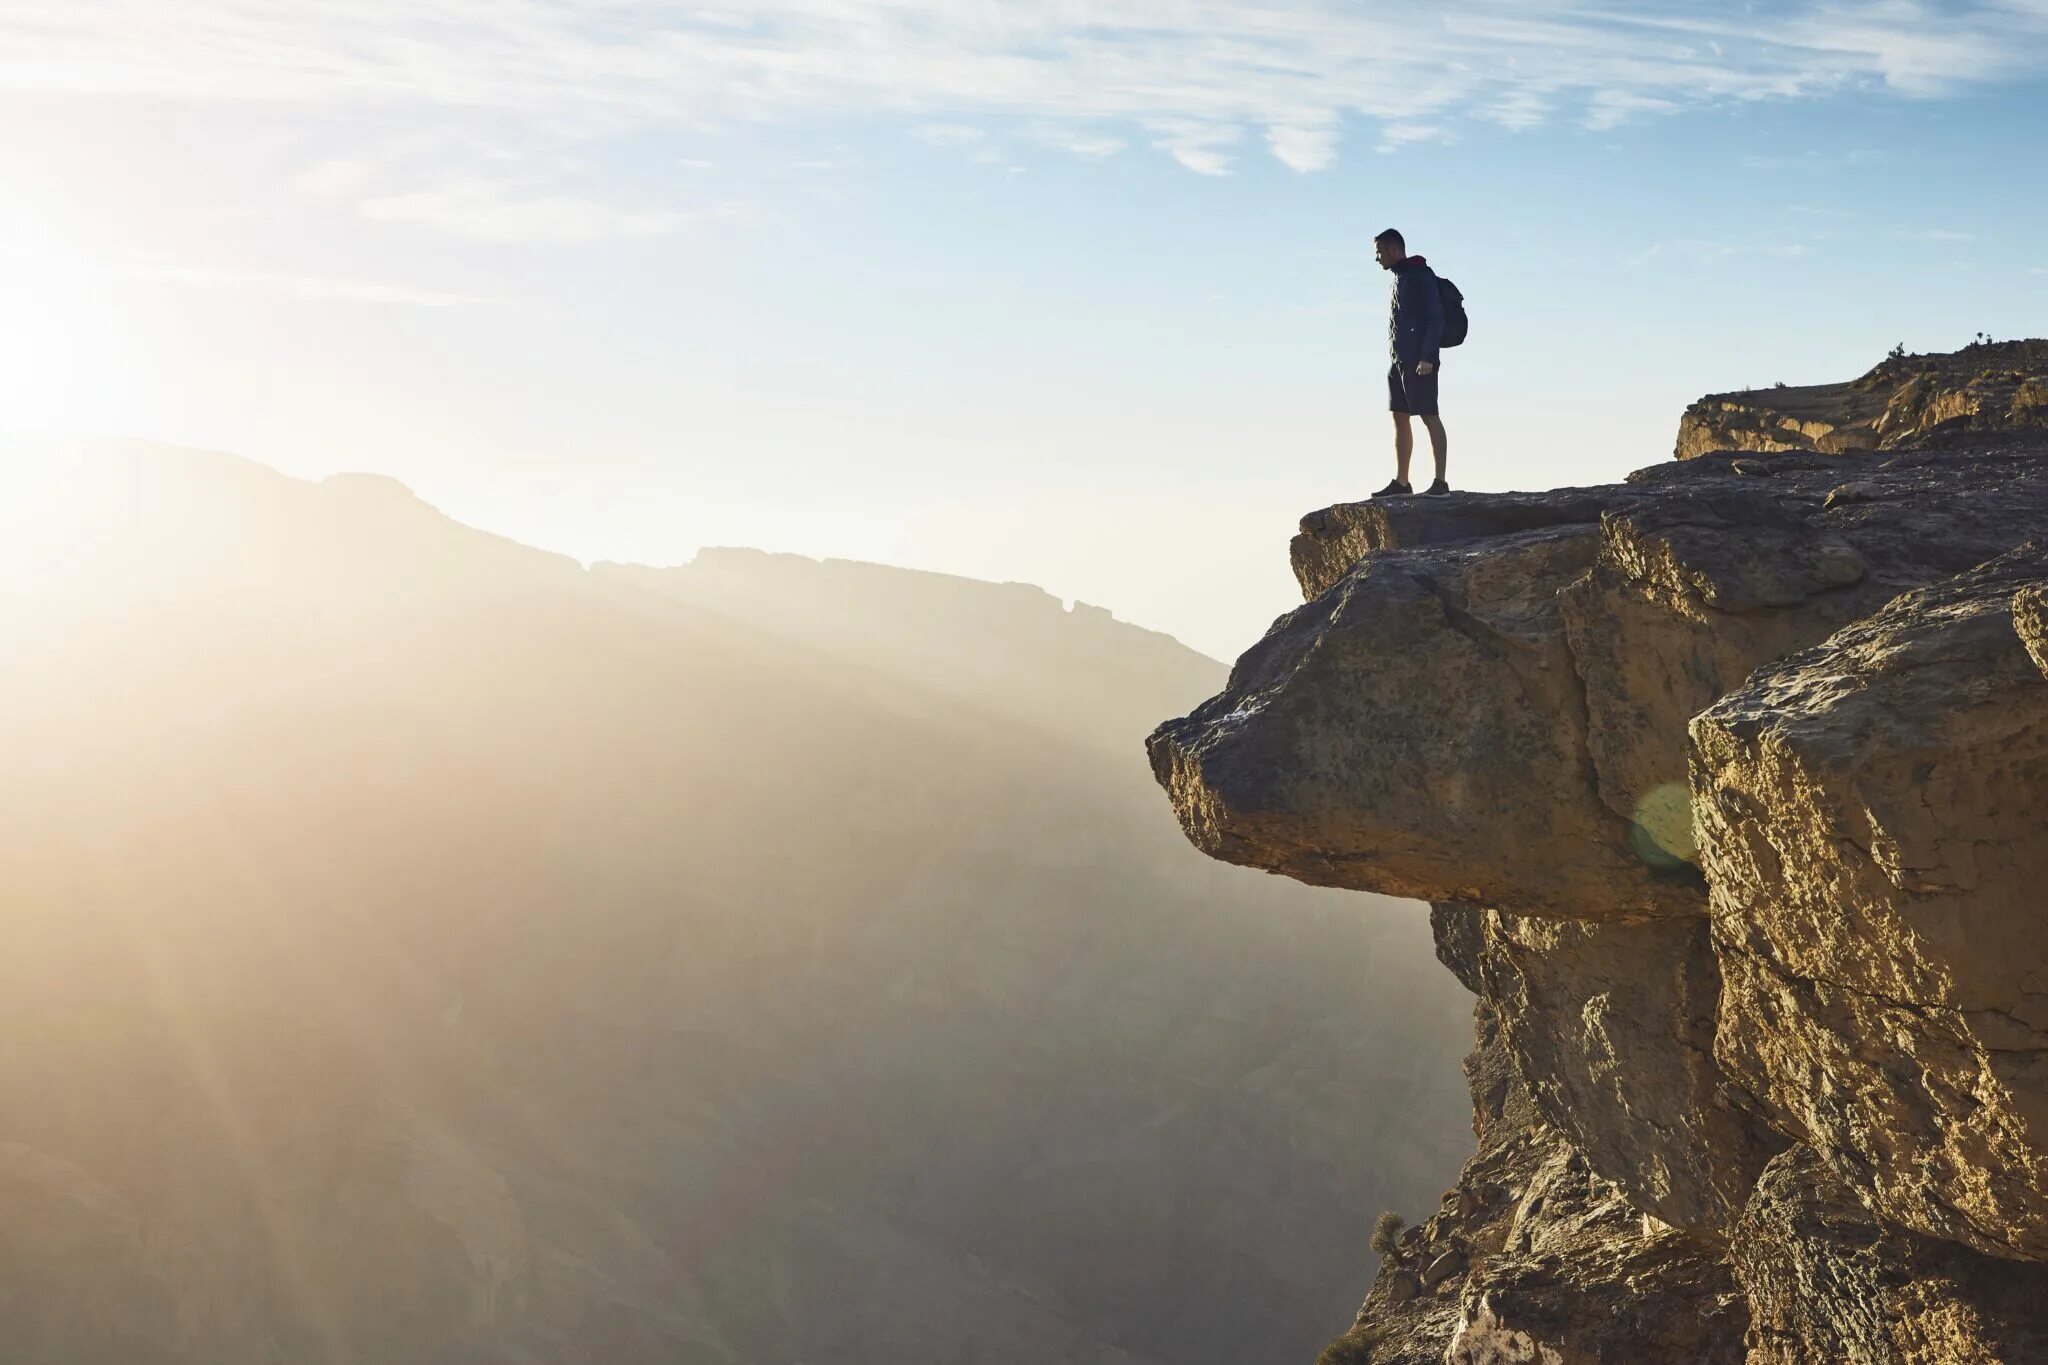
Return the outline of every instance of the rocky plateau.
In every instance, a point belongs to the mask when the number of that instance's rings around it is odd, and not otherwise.
[[[1606,487],[1336,505],[1305,517],[1291,550],[1305,601],[1240,658],[1223,692],[1151,736],[1149,756],[1190,840],[1212,856],[1317,884],[1430,901],[1439,957],[1476,996],[1477,1045],[1467,1064],[1479,1149],[1436,1212],[1397,1238],[1352,1328],[1324,1351],[1323,1365],[1621,1365],[1647,1361],[1753,1365],[1937,1365],[2048,1360],[2048,942],[2041,933],[2048,858],[2048,341],[1890,358],[1854,382],[1708,396],[1685,411],[1673,460]]]

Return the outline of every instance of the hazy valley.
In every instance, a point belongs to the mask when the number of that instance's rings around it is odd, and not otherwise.
[[[388,480],[350,475],[311,485],[231,457],[142,447],[91,456],[48,485],[9,534],[0,885],[0,1334],[18,1365],[136,1362],[1234,1362],[1302,1359],[1349,1318],[1375,1213],[1431,1205],[1471,1142],[1457,1063],[1469,1040],[1469,1002],[1435,963],[1423,917],[1210,862],[1187,847],[1144,770],[1144,731],[1221,687],[1223,667],[1164,638],[1026,588],[731,550],[668,570],[581,565],[453,524]]]

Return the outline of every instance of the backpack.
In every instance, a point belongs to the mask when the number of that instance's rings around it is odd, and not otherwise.
[[[1446,278],[1438,276],[1436,281],[1442,305],[1444,321],[1439,347],[1446,348],[1461,345],[1466,339],[1468,331],[1468,319],[1464,304],[1464,297],[1456,285]]]

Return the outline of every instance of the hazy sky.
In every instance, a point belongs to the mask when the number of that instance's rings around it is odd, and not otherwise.
[[[1296,515],[1385,481],[1384,293],[1368,239],[1391,224],[1466,290],[1474,331],[1443,377],[1456,485],[1487,490],[1611,479],[1667,456],[1682,404],[1708,389],[1849,377],[1899,341],[1921,350],[2048,331],[2048,2],[1549,5],[1493,0],[1406,7],[1334,0],[716,0],[687,4],[531,0],[0,0],[0,425],[136,435],[232,449],[305,476],[357,468],[391,473],[458,518],[582,557],[681,562],[703,544],[746,544],[1034,581],[1231,658],[1295,598],[1284,556]]]

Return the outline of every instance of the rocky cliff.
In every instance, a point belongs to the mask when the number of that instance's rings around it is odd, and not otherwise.
[[[1706,398],[1684,414],[1677,460],[1602,488],[1341,505],[1305,517],[1292,554],[1306,600],[1240,659],[1223,693],[1152,735],[1151,761],[1191,840],[1214,856],[1312,882],[1431,901],[1440,958],[1477,997],[1478,1045],[1468,1064],[1479,1150],[1440,1207],[1386,1255],[1355,1327],[1325,1352],[1327,1365],[1935,1362],[2048,1360],[2048,943],[2040,929],[2048,843],[2048,342],[1892,359],[1853,383]]]
[[[1719,451],[1846,453],[1889,450],[1960,441],[1982,443],[2006,436],[2027,440],[2048,422],[2048,341],[2030,340],[1972,345],[1952,354],[1910,355],[1898,351],[1858,379],[1835,384],[1792,386],[1709,395],[1690,406],[1682,417],[1675,452],[1679,460]]]

